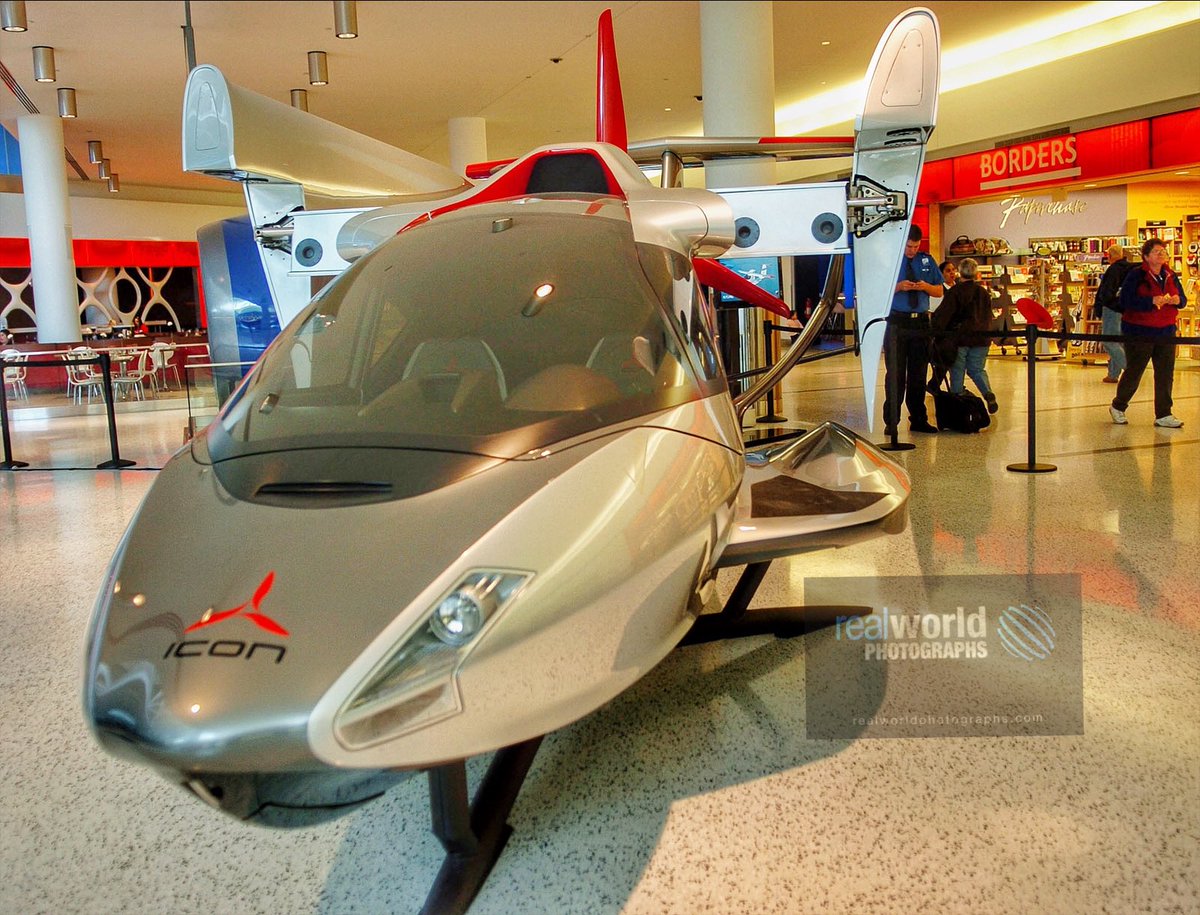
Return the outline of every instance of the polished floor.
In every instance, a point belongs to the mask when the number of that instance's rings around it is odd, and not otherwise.
[[[757,602],[799,603],[806,576],[1080,574],[1083,600],[1083,733],[1070,736],[818,740],[805,737],[805,640],[750,639],[680,649],[612,704],[547,738],[510,819],[515,832],[471,913],[1076,913],[1200,913],[1200,364],[1181,362],[1174,389],[1181,430],[1154,428],[1148,377],[1129,409],[1129,426],[1111,424],[1103,367],[1037,362],[1036,459],[1058,468],[1035,476],[1005,469],[1028,458],[1025,363],[1012,357],[988,363],[1002,409],[982,435],[915,436],[915,449],[895,453],[914,480],[909,525],[901,534],[774,563]],[[81,714],[80,685],[85,627],[107,559],[155,473],[181,441],[187,412],[164,410],[119,416],[122,456],[137,462],[125,471],[39,470],[0,473],[0,522],[5,552],[0,633],[1,913],[406,913],[418,910],[439,863],[422,777],[408,780],[374,803],[332,824],[291,832],[265,831],[225,819],[154,775],[105,755],[90,737]],[[866,431],[856,363],[839,356],[800,368],[787,381],[782,411],[792,420],[834,419]],[[52,418],[14,422],[13,452],[34,467],[91,467],[108,457],[103,417]],[[184,523],[177,549],[189,550]]]

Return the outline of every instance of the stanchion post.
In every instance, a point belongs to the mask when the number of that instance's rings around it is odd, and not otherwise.
[[[1036,361],[1037,327],[1035,321],[1028,321],[1026,325],[1027,349],[1027,406],[1028,410],[1027,429],[1027,461],[1023,463],[1014,463],[1006,466],[1009,471],[1024,473],[1043,473],[1057,471],[1056,465],[1036,462],[1036,382],[1035,365]]]
[[[772,322],[764,319],[763,325],[765,363],[768,370],[775,364],[775,354]],[[774,409],[775,401],[774,393],[776,387],[771,387],[766,394],[766,415],[757,418],[756,422],[765,423],[782,422],[786,420],[786,416],[776,414]]]
[[[0,429],[2,436],[4,459],[0,465],[0,469],[11,470],[29,466],[28,462],[14,461],[12,455],[6,387],[2,378],[3,368],[7,366],[6,362],[0,359]]]
[[[119,445],[115,420],[115,410],[113,400],[111,369],[111,357],[108,352],[102,351],[98,355],[103,377],[106,410],[111,452],[111,459],[96,465],[97,469],[117,469],[136,465],[134,461],[121,459],[119,453]]]

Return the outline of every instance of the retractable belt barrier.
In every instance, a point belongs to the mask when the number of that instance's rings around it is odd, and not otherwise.
[[[49,360],[32,360],[0,358],[0,366],[6,368],[11,366],[34,367],[60,367],[76,365],[99,365],[102,373],[111,456],[109,460],[96,465],[96,469],[117,469],[134,466],[136,462],[120,458],[112,388],[111,357],[107,351],[100,351],[97,356]],[[14,460],[12,453],[6,385],[0,385],[0,435],[3,445],[3,460],[0,464],[0,470],[15,470],[29,467],[28,462]]]
[[[1056,465],[1037,462],[1036,457],[1036,346],[1038,338],[1059,341],[1136,343],[1145,342],[1146,337],[1138,335],[1069,333],[1064,330],[1040,330],[1034,322],[1028,322],[1025,326],[1024,335],[1026,340],[1028,421],[1027,434],[1027,461],[1007,465],[1008,471],[1024,473],[1041,473],[1057,471]],[[910,335],[937,338],[958,336],[958,330],[934,330],[930,328],[913,328]],[[1010,339],[1022,336],[1020,331],[1011,328],[1003,331],[971,332],[974,336],[995,339]],[[1200,345],[1200,337],[1163,337],[1159,342],[1170,342],[1174,347]],[[881,446],[884,450],[905,450],[905,443],[897,443],[897,431],[893,425],[889,444]],[[866,326],[882,321],[887,318],[876,318]],[[891,391],[892,403],[896,402],[895,391]]]

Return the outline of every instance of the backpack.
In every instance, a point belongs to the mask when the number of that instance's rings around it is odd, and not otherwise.
[[[1120,301],[1120,291],[1128,274],[1136,265],[1124,259],[1113,264],[1109,269],[1114,271],[1115,283],[1111,286],[1107,286],[1102,278],[1100,289],[1098,289],[1094,304],[1095,311],[1098,317],[1106,307],[1117,312],[1122,312],[1123,308]]]

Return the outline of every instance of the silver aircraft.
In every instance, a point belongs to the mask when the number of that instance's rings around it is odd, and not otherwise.
[[[505,843],[504,821],[541,737],[592,712],[642,677],[681,642],[762,632],[799,634],[802,620],[755,623],[744,598],[721,609],[714,582],[719,569],[743,565],[760,576],[771,559],[902,529],[909,482],[903,470],[854,432],[828,422],[791,441],[747,451],[739,416],[762,388],[731,398],[706,285],[735,288],[710,260],[734,247],[748,217],[772,234],[767,206],[746,217],[737,195],[649,184],[633,157],[617,143],[593,142],[535,149],[476,188],[452,187],[440,199],[342,213],[337,245],[353,262],[289,320],[210,425],[165,465],[123,537],[102,585],[88,636],[84,696],[86,718],[105,749],[156,770],[204,801],[239,818],[275,825],[312,824],[377,796],[405,773],[429,771],[437,832],[449,856],[429,901],[431,911],[464,910]],[[885,312],[911,216],[910,205],[936,103],[937,31],[933,15],[920,9],[896,20],[876,51],[877,97],[897,78],[916,111],[876,108],[888,123],[859,122],[855,178],[792,219],[837,218],[812,244],[879,258],[859,285],[861,320]],[[189,80],[209,118],[228,117],[224,176],[247,180],[247,198],[265,188],[236,146],[237,108],[250,95],[202,67]],[[494,751],[493,767],[469,809],[462,762]],[[699,153],[685,142],[655,141],[681,159]],[[908,65],[923,68],[924,88],[914,100]],[[280,232],[257,233],[267,258]]]

